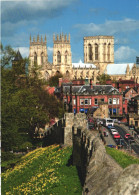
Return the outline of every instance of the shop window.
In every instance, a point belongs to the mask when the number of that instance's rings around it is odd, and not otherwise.
[[[109,114],[112,115],[112,108],[109,108]]]
[[[138,127],[138,121],[135,121],[135,126]]]

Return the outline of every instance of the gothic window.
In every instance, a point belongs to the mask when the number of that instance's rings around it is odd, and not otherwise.
[[[106,60],[106,43],[104,43],[104,47],[103,56],[105,62]]]
[[[111,44],[109,42],[108,47],[108,61],[110,61],[110,48]]]
[[[70,75],[68,69],[66,72],[66,76],[69,77]]]
[[[67,62],[68,52],[66,50],[65,55],[65,64],[67,64]]]
[[[37,64],[37,55],[35,51],[34,56],[34,64]]]
[[[95,60],[98,60],[98,44],[95,44]]]
[[[89,60],[92,60],[92,47],[90,43],[88,46],[88,50]]]
[[[45,79],[48,80],[50,76],[48,72],[45,72]]]
[[[57,63],[61,63],[61,55],[59,51],[57,53]]]
[[[59,75],[61,73],[58,71],[56,71],[56,75]]]
[[[44,60],[43,51],[41,54],[41,63],[42,65],[44,61],[42,60]]]

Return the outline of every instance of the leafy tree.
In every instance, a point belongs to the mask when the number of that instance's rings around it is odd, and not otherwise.
[[[44,90],[44,86],[45,82],[38,78],[39,76],[37,71],[38,67],[34,67],[34,74],[31,78],[25,70],[24,72],[22,64],[29,65],[29,59],[22,59],[18,64],[16,68],[12,68],[12,60],[15,55],[14,50],[10,46],[4,48],[1,45],[1,50],[3,54],[1,64],[1,89],[2,93],[1,98],[2,104],[1,108],[2,120],[2,149],[6,151],[11,150],[15,148],[19,148],[25,142],[31,142],[32,137],[33,138],[35,127],[41,127],[43,128],[45,124],[49,121],[51,117],[62,117],[64,112],[62,103],[58,101],[55,97],[50,95]]]
[[[50,76],[49,82],[48,82],[51,87],[54,86],[54,87],[58,86],[59,82],[59,78],[62,78],[64,76],[60,73],[55,75],[51,77]]]
[[[8,46],[3,47],[2,43],[1,45],[0,43],[0,47],[1,61],[1,67],[9,66],[10,65],[11,66],[12,65],[12,61],[16,55],[16,52],[11,48],[12,47],[8,45]]]
[[[97,76],[97,81],[98,79],[99,83],[104,85],[105,83],[106,85],[106,81],[111,79],[109,75],[104,73],[104,74]]]

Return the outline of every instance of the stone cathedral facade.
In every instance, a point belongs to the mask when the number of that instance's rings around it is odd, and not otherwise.
[[[56,74],[61,73],[65,77],[72,80],[75,79],[92,79],[94,84],[96,84],[97,78],[99,74],[107,73],[107,66],[114,65],[114,36],[94,36],[84,37],[84,63],[80,61],[79,63],[72,63],[72,55],[70,41],[70,33],[68,36],[63,34],[57,35],[53,35],[53,63],[48,62],[47,45],[46,35],[44,39],[38,35],[36,39],[30,37],[30,42],[29,57],[30,61],[29,72],[31,76],[32,74],[33,67],[37,64],[41,79],[42,78],[48,80],[52,76]],[[124,75],[120,75],[120,78],[122,77],[126,80],[126,73],[129,80],[133,76],[132,71],[132,66],[129,70],[129,65],[127,65],[126,70]],[[118,79],[119,77],[118,75],[111,75],[112,78]],[[139,72],[136,66],[136,77],[138,77]],[[135,69],[135,65],[134,65],[134,71]]]

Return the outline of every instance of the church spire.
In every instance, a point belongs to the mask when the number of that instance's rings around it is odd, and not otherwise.
[[[46,33],[45,36],[45,44],[47,42],[46,37]]]
[[[53,34],[53,41],[55,41],[55,34]]]
[[[41,34],[41,42],[43,42],[43,39]]]
[[[31,33],[30,35],[30,44],[31,42]]]
[[[70,35],[69,33],[68,41],[70,42]]]
[[[37,42],[39,42],[39,33],[37,36]]]

